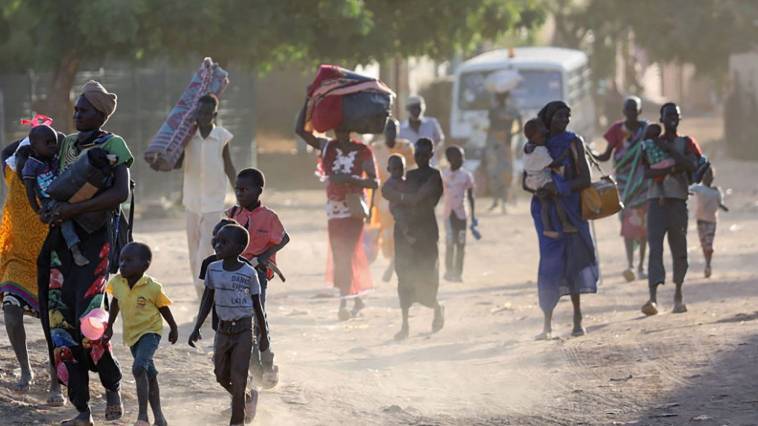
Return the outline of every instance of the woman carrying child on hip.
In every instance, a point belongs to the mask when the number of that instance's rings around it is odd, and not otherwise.
[[[68,396],[79,414],[64,425],[89,425],[93,423],[90,409],[89,370],[97,371],[105,391],[106,401],[105,419],[109,421],[119,419],[123,413],[120,392],[121,370],[111,352],[110,345],[100,341],[85,345],[80,328],[80,319],[96,308],[103,308],[110,253],[112,245],[110,224],[121,203],[128,199],[130,188],[129,167],[134,160],[123,138],[101,129],[116,108],[117,96],[107,92],[99,82],[89,81],[84,85],[75,105],[74,120],[78,132],[65,138],[59,148],[59,166],[63,172],[92,149],[99,148],[117,159],[112,168],[112,183],[106,188],[99,191],[91,198],[77,203],[59,202],[49,211],[43,211],[42,220],[53,225],[38,258],[38,285],[40,293],[41,319],[51,356],[55,361],[59,380],[68,386]],[[90,233],[77,223],[75,229],[80,241],[80,251],[90,262],[84,266],[77,265],[65,241],[58,225],[70,219],[79,219],[88,213],[95,213],[103,221],[94,225]]]
[[[551,173],[552,181],[545,184],[542,189],[556,201],[548,206],[548,214],[551,224],[561,224],[558,214],[558,205],[564,209],[569,226],[556,229],[559,238],[552,238],[546,234],[542,217],[543,197],[533,196],[531,210],[539,244],[540,257],[538,271],[538,289],[539,303],[544,315],[544,329],[537,339],[552,339],[552,312],[562,296],[570,295],[574,311],[572,337],[585,335],[580,300],[581,294],[596,293],[599,274],[597,261],[588,222],[581,217],[580,192],[591,185],[590,173],[585,153],[583,140],[576,134],[567,130],[572,110],[563,101],[553,101],[544,106],[537,115],[544,128],[537,127],[536,134],[543,133],[545,128],[549,131],[545,146],[550,156],[562,170],[563,174]]]

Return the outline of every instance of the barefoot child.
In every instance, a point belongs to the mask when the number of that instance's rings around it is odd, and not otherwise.
[[[265,185],[265,177],[260,170],[253,168],[247,168],[238,173],[235,184],[235,193],[237,204],[227,212],[227,216],[246,229],[250,237],[247,246],[242,255],[256,270],[261,288],[261,301],[264,311],[266,303],[266,293],[268,282],[273,278],[276,265],[276,253],[289,243],[290,239],[281,222],[276,212],[263,205],[260,199]],[[255,346],[252,355],[252,372],[255,379],[265,388],[274,387],[278,381],[278,369],[273,362],[274,355],[270,350],[261,354]],[[256,336],[260,339],[260,326],[256,323]]]
[[[552,185],[552,171],[563,172],[553,166],[559,163],[560,159],[552,159],[545,145],[547,130],[541,120],[535,118],[528,121],[524,127],[524,133],[528,140],[524,148],[524,168],[526,175],[524,186],[529,190],[535,192],[541,203],[541,218],[544,229],[543,234],[550,238],[560,238],[560,233],[556,231],[549,214],[551,203],[555,203],[557,213],[563,232],[568,233],[577,233],[576,229],[567,218],[564,208],[558,201],[545,190],[547,185]]]
[[[697,227],[700,241],[706,264],[704,272],[705,279],[711,277],[711,261],[714,250],[713,245],[718,217],[718,208],[728,212],[728,208],[724,205],[721,191],[719,187],[712,186],[715,175],[715,171],[712,166],[706,170],[701,184],[693,185],[690,190],[694,196],[695,204],[695,215],[697,222]]]
[[[474,187],[474,178],[470,172],[462,168],[464,160],[464,149],[458,146],[449,146],[445,152],[450,168],[444,171],[442,176],[444,189],[444,204],[443,217],[446,227],[446,267],[445,280],[453,282],[462,282],[462,276],[465,248],[467,221],[467,215],[463,198],[468,198],[473,225],[477,223],[475,212],[475,203],[473,191]]]
[[[160,394],[157,379],[157,372],[153,359],[160,342],[163,323],[162,318],[168,323],[170,330],[168,339],[171,344],[175,344],[178,337],[177,325],[169,308],[171,302],[164,292],[161,284],[145,274],[152,261],[152,254],[149,247],[142,243],[132,242],[125,246],[120,254],[119,263],[120,274],[111,279],[106,290],[112,296],[108,325],[104,335],[105,339],[110,339],[113,334],[113,325],[119,313],[122,312],[123,338],[124,344],[128,346],[134,358],[132,369],[136,385],[138,405],[138,417],[135,426],[149,426],[147,407],[149,401],[154,417],[154,425],[162,426],[167,424],[160,405]]]
[[[214,371],[217,381],[232,395],[232,408],[231,425],[240,425],[254,418],[257,404],[257,392],[253,389],[250,394],[246,394],[247,380],[253,342],[253,314],[261,331],[258,345],[261,352],[267,352],[269,345],[268,327],[260,296],[261,289],[256,270],[250,265],[240,261],[239,257],[248,245],[248,233],[241,225],[225,225],[214,238],[214,248],[219,260],[210,264],[206,273],[204,291],[195,327],[188,340],[190,346],[195,347],[195,343],[201,339],[200,329],[214,305],[219,321],[214,340]]]
[[[56,201],[52,199],[46,191],[58,174],[58,132],[46,125],[40,125],[30,130],[29,137],[32,153],[28,158],[24,166],[22,174],[29,202],[33,210],[38,213],[42,210],[48,210]],[[60,226],[62,234],[77,266],[85,266],[89,264],[89,260],[83,255],[80,249],[80,240],[75,230],[74,221],[66,220]],[[38,198],[42,205],[38,205]]]

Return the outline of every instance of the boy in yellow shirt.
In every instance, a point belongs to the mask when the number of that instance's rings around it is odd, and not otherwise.
[[[124,344],[129,346],[134,359],[132,370],[136,383],[139,411],[136,426],[149,426],[147,411],[148,400],[153,412],[155,425],[163,426],[167,424],[161,409],[157,373],[153,360],[154,354],[160,342],[163,325],[162,316],[170,326],[169,340],[171,344],[176,343],[178,336],[177,325],[169,308],[171,301],[165,294],[161,285],[145,274],[152,260],[152,252],[146,244],[133,242],[125,246],[120,254],[119,265],[120,274],[112,278],[108,284],[107,291],[113,297],[110,307],[108,326],[104,334],[104,339],[111,339],[113,332],[112,327],[119,312],[122,311],[123,335]]]

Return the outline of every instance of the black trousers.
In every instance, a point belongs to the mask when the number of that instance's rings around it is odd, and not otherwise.
[[[664,238],[667,237],[673,265],[673,282],[677,284],[683,284],[688,267],[687,250],[687,240],[688,214],[686,200],[672,198],[650,199],[647,220],[649,249],[648,274],[649,286],[653,287],[665,283],[666,273],[663,261],[663,250]]]

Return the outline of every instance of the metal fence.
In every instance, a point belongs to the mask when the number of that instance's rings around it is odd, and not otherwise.
[[[181,189],[181,172],[163,173],[153,171],[143,159],[143,154],[149,142],[182,92],[199,65],[199,60],[197,64],[188,63],[182,66],[155,63],[148,67],[136,67],[128,65],[115,65],[97,70],[86,70],[78,73],[73,88],[73,97],[80,86],[89,79],[95,79],[103,83],[108,90],[117,93],[119,98],[117,111],[106,125],[107,129],[124,137],[136,159],[131,171],[133,177],[137,183],[136,194],[142,200],[159,198],[163,196],[178,200]],[[255,166],[255,92],[256,80],[254,74],[238,72],[230,68],[230,84],[223,95],[219,115],[219,123],[230,130],[235,136],[231,146],[234,163],[238,169]],[[19,125],[19,118],[31,117],[34,101],[45,97],[45,86],[40,83],[49,81],[49,75],[30,73],[24,74],[0,74],[0,90],[2,102],[0,106],[0,126],[4,122],[0,139],[9,142],[23,137],[28,130]],[[71,117],[55,117],[59,123]]]

